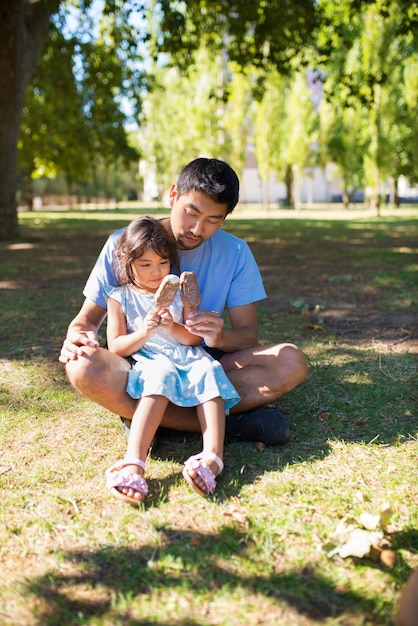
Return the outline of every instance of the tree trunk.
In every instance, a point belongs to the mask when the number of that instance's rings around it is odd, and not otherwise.
[[[300,183],[299,166],[296,164],[294,164],[292,170],[293,168],[293,205],[295,209],[299,212],[301,203],[300,202]]]
[[[399,189],[399,179],[396,175],[393,180],[393,189],[394,199],[394,203],[397,208],[399,208],[400,204]]]
[[[269,201],[270,203],[269,194],[269,182],[267,181],[262,180],[262,188],[263,206],[264,210],[268,211],[269,207]]]
[[[33,180],[30,174],[31,173],[29,173],[26,178],[26,201],[28,208],[29,211],[33,211],[34,207],[33,196]]]
[[[343,205],[345,209],[348,209],[349,207],[350,202],[349,189],[348,176],[344,175],[343,178]]]
[[[287,206],[294,208],[295,206],[294,191],[293,182],[293,170],[292,165],[289,164],[286,166],[285,179],[287,198]]]
[[[59,0],[39,0],[35,3],[28,0],[1,0],[0,7],[0,174],[0,240],[12,239],[18,235],[17,205],[16,201],[17,179],[18,142],[21,116],[26,90],[43,44],[48,34],[50,15],[59,7]]]

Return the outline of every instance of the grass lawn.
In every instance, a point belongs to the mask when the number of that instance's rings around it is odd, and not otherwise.
[[[417,405],[418,209],[404,208],[397,210],[384,209],[380,219],[365,211],[273,211],[268,214],[239,211],[226,220],[225,229],[249,240],[262,272],[269,298],[259,306],[261,343],[292,341],[302,347],[311,365],[308,381],[276,404],[289,418],[293,438],[286,446],[265,448],[249,443],[226,445],[225,468],[213,499],[199,498],[181,477],[182,462],[199,448],[200,436],[168,432],[157,439],[146,465],[151,496],[138,508],[123,504],[105,491],[104,470],[125,452],[125,439],[116,416],[77,395],[70,387],[57,357],[68,323],[81,305],[83,284],[107,235],[138,214],[131,209],[21,213],[22,240],[0,246],[1,329],[0,334],[0,491],[0,624],[5,626],[122,625],[196,626],[295,625],[393,626],[398,596],[412,569],[418,567],[418,410]]]

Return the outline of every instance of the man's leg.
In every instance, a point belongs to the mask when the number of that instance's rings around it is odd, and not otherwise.
[[[228,377],[237,390],[240,396],[240,402],[231,409],[231,413],[239,413],[261,407],[278,399],[295,388],[306,379],[308,371],[306,359],[301,350],[292,344],[286,343],[277,345],[261,346],[242,350],[237,352],[224,354],[220,360]]]
[[[82,395],[90,399],[114,413],[130,420],[134,412],[137,401],[129,396],[125,391],[129,372],[131,367],[127,360],[114,354],[103,348],[85,348],[85,355],[67,363],[66,370],[68,378],[73,387]],[[186,409],[169,404],[166,411],[161,426],[192,432],[201,432],[195,409]]]
[[[308,371],[306,359],[301,350],[294,345],[286,343],[277,345],[261,346],[223,355],[219,358],[229,378],[236,388],[241,398],[240,402],[231,409],[231,413],[226,419],[226,442],[241,441],[262,442],[268,445],[279,445],[288,442],[290,438],[289,426],[284,416],[275,408],[265,406],[275,401],[299,385],[306,379]],[[177,420],[175,411],[167,412],[162,425],[181,430],[191,430],[190,425],[194,422],[191,416],[188,422],[189,428],[181,428]],[[192,411],[184,408],[183,417],[186,411]]]
[[[291,344],[282,344],[277,346],[271,345],[224,355],[221,360],[231,381],[235,386],[241,397],[241,401],[231,409],[231,414],[227,417],[225,437],[226,442],[249,441],[262,442],[267,445],[279,445],[287,443],[290,439],[290,430],[287,420],[276,408],[265,405],[276,400],[305,380],[307,373],[307,366],[305,358],[300,350]]]
[[[228,376],[240,395],[241,400],[231,411],[237,418],[232,415],[227,418],[227,440],[232,425],[233,437],[228,440],[253,441],[263,441],[272,445],[283,443],[288,440],[288,428],[286,420],[279,412],[271,410],[264,415],[258,414],[256,419],[248,412],[274,401],[293,389],[305,380],[307,375],[307,364],[303,353],[293,344],[281,344],[276,346],[263,346],[226,354],[221,358],[221,362]],[[78,392],[113,412],[130,420],[133,414],[136,403],[125,391],[130,365],[127,360],[111,353],[106,349],[86,349],[86,355],[68,363],[66,367],[69,380]],[[179,407],[169,403],[160,426],[181,431],[192,432],[201,432],[195,409]]]

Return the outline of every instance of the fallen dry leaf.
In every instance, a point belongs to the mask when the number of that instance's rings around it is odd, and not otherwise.
[[[325,412],[319,415],[319,420],[322,421],[326,421],[331,417],[331,413],[327,412]]]
[[[356,423],[354,424],[358,425],[362,425],[364,424],[368,421],[367,418],[360,418],[354,422]]]
[[[337,555],[343,558],[351,556],[362,558],[366,556],[389,567],[393,567],[390,563],[395,563],[396,559],[395,555],[391,550],[382,547],[382,544],[387,546],[387,542],[384,542],[384,533],[393,512],[389,504],[385,503],[382,507],[379,514],[362,513],[358,519],[347,517],[343,518],[339,523],[334,534],[328,542],[324,545],[324,549],[329,557]],[[386,553],[383,557],[382,553]]]
[[[389,568],[393,568],[396,564],[396,555],[394,551],[389,549],[385,549],[381,551],[380,556],[380,562],[385,566]]]
[[[242,506],[238,498],[236,498],[229,506],[227,510],[225,511],[224,515],[231,518],[235,521],[244,526],[248,526],[248,522],[245,509]]]
[[[366,556],[370,553],[371,546],[383,539],[383,533],[379,531],[375,531],[373,532],[358,528],[354,528],[349,533],[342,543],[329,552],[328,551],[328,556],[333,556],[337,554],[343,558],[351,556],[362,558]]]
[[[190,540],[190,545],[194,547],[195,547],[201,544],[201,537],[197,536],[192,536]]]
[[[363,513],[359,516],[359,520],[366,530],[374,530],[378,527],[380,520],[380,515],[373,515],[369,513]]]

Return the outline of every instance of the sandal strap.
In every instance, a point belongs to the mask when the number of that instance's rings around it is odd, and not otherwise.
[[[144,472],[145,470],[146,465],[144,461],[138,458],[129,457],[125,457],[125,458],[117,461],[109,468],[109,472],[110,471],[120,470],[129,465],[134,465],[141,468]]]
[[[148,486],[144,477],[137,473],[132,473],[126,476],[120,476],[120,470],[128,465],[135,465],[144,470],[145,468],[145,462],[140,459],[130,458],[125,458],[114,463],[106,472],[106,481],[109,489],[115,488],[119,489],[123,487],[128,487],[138,491],[144,498],[148,492]]]
[[[215,462],[218,467],[218,471],[213,475],[218,476],[222,472],[224,468],[224,464],[222,460],[219,456],[212,452],[202,452],[192,456],[187,460],[194,460],[199,461],[208,459]]]
[[[223,462],[217,455],[211,452],[202,452],[188,458],[184,465],[183,475],[185,475],[186,479],[195,491],[202,495],[208,496],[214,493],[216,486],[216,476],[223,470]],[[194,471],[204,482],[206,489],[202,490],[198,488],[189,474],[190,470]],[[202,460],[209,460],[214,461],[218,466],[217,474],[213,472],[210,466],[202,463]]]

